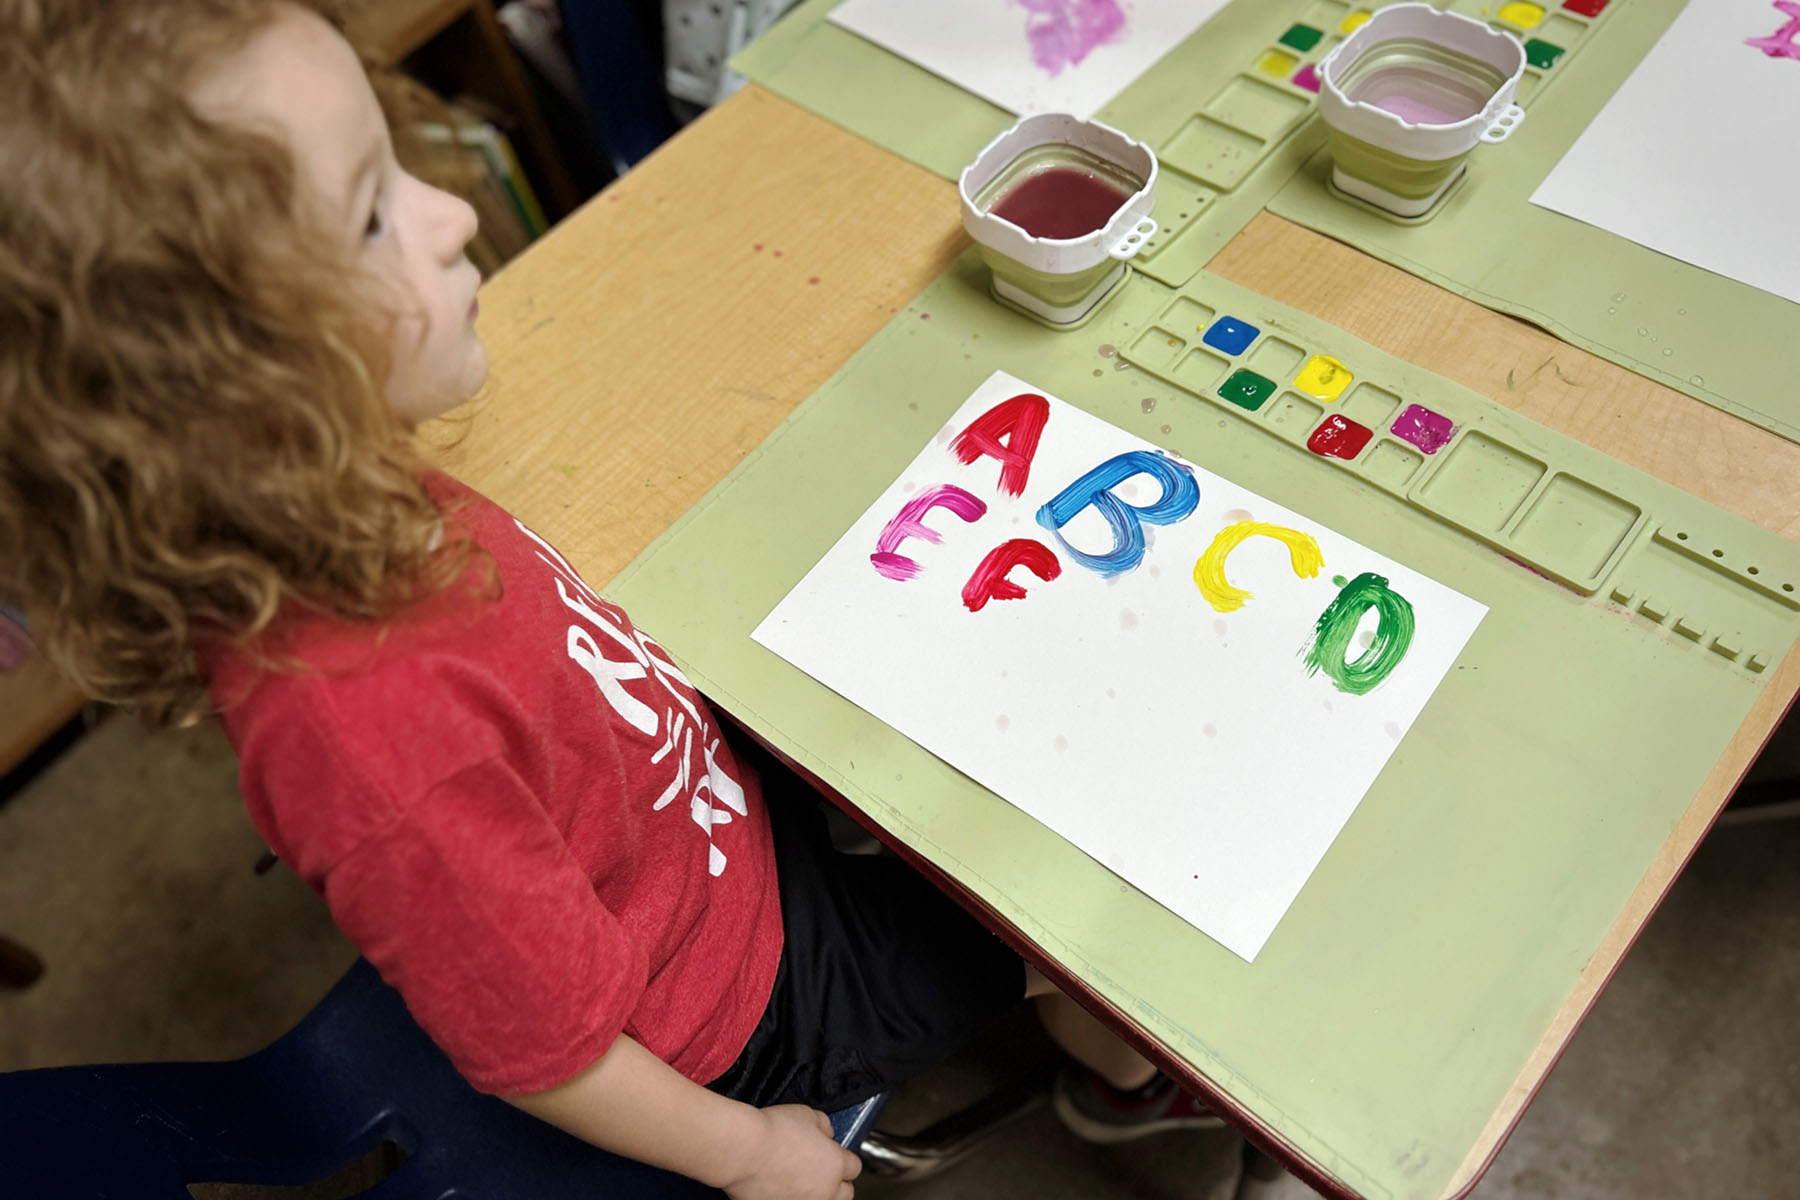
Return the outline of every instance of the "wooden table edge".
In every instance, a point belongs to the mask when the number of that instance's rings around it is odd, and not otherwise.
[[[1725,754],[1716,762],[1701,789],[1663,845],[1652,866],[1628,900],[1523,1067],[1505,1101],[1495,1113],[1453,1177],[1450,1197],[1463,1197],[1481,1180],[1607,985],[1681,874],[1800,691],[1800,642],[1792,646],[1763,689]]]

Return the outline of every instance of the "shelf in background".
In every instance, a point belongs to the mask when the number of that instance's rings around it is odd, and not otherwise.
[[[357,0],[348,9],[347,22],[352,40],[371,60],[382,66],[394,67],[476,5],[476,0]]]

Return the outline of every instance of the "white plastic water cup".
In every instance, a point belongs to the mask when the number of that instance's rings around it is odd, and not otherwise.
[[[1073,325],[1089,314],[1123,276],[1127,262],[1157,230],[1153,212],[1158,163],[1149,147],[1108,126],[1062,114],[1040,114],[1024,118],[990,142],[958,176],[963,224],[992,272],[993,293],[1055,325]],[[1054,168],[1072,168],[1100,179],[1123,196],[1121,204],[1099,228],[1070,238],[1040,237],[990,210],[1029,176]]]
[[[1425,214],[1460,176],[1477,144],[1504,142],[1526,116],[1514,98],[1527,61],[1520,40],[1479,20],[1414,2],[1380,9],[1323,59],[1318,70],[1321,87],[1318,103],[1334,162],[1332,182],[1339,190],[1407,218]]]

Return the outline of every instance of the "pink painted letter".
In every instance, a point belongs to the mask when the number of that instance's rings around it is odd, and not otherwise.
[[[917,561],[896,552],[907,538],[918,538],[934,544],[941,543],[942,535],[923,523],[923,518],[932,508],[945,507],[966,522],[972,522],[984,515],[987,509],[985,503],[961,488],[946,484],[925,490],[907,502],[883,530],[877,540],[877,550],[870,557],[877,571],[887,578],[899,581],[913,578],[921,569]]]

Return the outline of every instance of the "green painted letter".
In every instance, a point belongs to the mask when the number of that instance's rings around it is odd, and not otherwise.
[[[1350,580],[1318,618],[1312,638],[1302,652],[1309,674],[1323,670],[1338,690],[1355,695],[1366,694],[1389,676],[1406,654],[1414,634],[1414,613],[1410,602],[1389,587],[1386,578],[1366,572]],[[1350,642],[1365,613],[1372,608],[1378,612],[1378,622],[1372,643],[1353,661],[1346,661]]]

